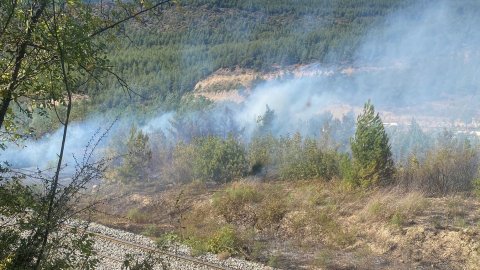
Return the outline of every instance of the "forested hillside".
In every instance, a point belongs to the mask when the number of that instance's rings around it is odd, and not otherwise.
[[[262,71],[289,65],[317,62],[328,64],[345,64],[352,61],[355,51],[368,31],[379,22],[383,22],[387,15],[414,3],[420,5],[429,1],[378,0],[374,1],[341,0],[261,1],[227,1],[209,0],[193,1],[180,1],[180,5],[157,14],[151,18],[128,25],[118,31],[124,35],[120,42],[112,45],[110,57],[118,72],[138,95],[129,96],[124,94],[115,79],[105,84],[92,88],[89,93],[94,110],[109,111],[113,108],[123,108],[127,105],[147,110],[161,106],[165,110],[174,109],[183,94],[192,90],[196,82],[220,68],[244,67]]]
[[[282,269],[477,269],[480,264],[480,83],[480,0],[153,0],[85,1],[81,0],[0,0],[0,221],[0,269],[115,269],[108,261],[117,261],[126,269],[153,269],[155,265],[168,267],[164,251],[224,260],[232,256]],[[81,220],[97,222],[149,236],[162,255],[137,253],[138,243],[128,248],[113,248],[89,233],[90,225]],[[222,94],[238,99],[214,99]]]

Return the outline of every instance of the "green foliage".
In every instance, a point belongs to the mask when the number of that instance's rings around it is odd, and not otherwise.
[[[392,216],[390,220],[390,223],[395,226],[399,228],[400,228],[404,225],[406,217],[401,213],[397,212],[395,212]]]
[[[149,142],[149,137],[140,130],[133,126],[130,131],[129,137],[126,143],[126,150],[127,152],[123,159],[121,166],[117,170],[117,174],[118,178],[122,183],[126,184],[134,182],[144,182],[148,181],[148,173],[152,157],[152,153]]]
[[[245,155],[245,150],[233,136],[229,136],[225,141],[214,137],[208,137],[204,139],[197,140],[195,143],[196,147],[196,153],[198,150],[198,156],[195,161],[193,169],[195,179],[202,181],[212,180],[216,182],[225,183],[239,177],[244,176],[247,169],[247,165]]]
[[[160,266],[162,270],[170,269],[169,263],[165,262],[165,260],[156,254],[152,253],[146,254],[148,255],[142,257],[130,254],[126,254],[123,262],[121,268],[123,270],[145,270],[156,269]]]
[[[157,238],[156,243],[157,247],[162,250],[168,249],[168,247],[170,247],[174,244],[175,244],[180,241],[180,236],[174,233],[166,233]]]
[[[90,89],[88,94],[92,97],[92,107],[104,112],[114,108],[124,110],[125,107],[133,107],[132,111],[158,108],[160,105],[166,110],[175,109],[184,94],[193,90],[196,83],[218,69],[241,67],[262,71],[275,69],[273,67],[317,62],[324,63],[343,63],[351,61],[358,46],[362,44],[365,34],[373,27],[384,20],[391,13],[419,1],[386,0],[372,1],[341,0],[327,1],[310,0],[290,1],[269,1],[203,0],[201,1],[180,1],[181,8],[167,10],[154,19],[148,20],[146,25],[133,24],[126,26],[124,31],[129,33],[129,37],[113,45],[109,58],[116,70],[140,95],[130,97],[124,96],[118,82],[113,78],[100,87]]]
[[[174,157],[173,162],[175,169],[173,173],[181,176],[186,181],[198,180],[203,182],[208,181],[213,181],[219,183],[225,183],[241,177],[246,174],[248,167],[245,150],[235,137],[229,135],[227,139],[211,136],[206,137],[197,138],[190,144],[181,144],[177,146],[173,155]]]
[[[16,173],[0,168],[0,213],[2,220],[0,235],[0,264],[2,269],[94,269],[98,261],[89,234],[67,229],[63,225],[89,207],[79,209],[80,191],[85,189],[88,182],[103,179],[105,161],[101,159],[91,162],[92,153],[99,142],[89,141],[91,149],[85,149],[83,158],[75,159],[74,171],[69,173],[70,179],[59,185],[59,176],[66,165],[62,160],[68,125],[71,120],[71,107],[74,101],[83,100],[87,89],[100,82],[102,78],[112,74],[111,66],[106,57],[107,49],[106,44],[112,41],[113,35],[107,35],[106,30],[114,28],[112,18],[117,19],[135,13],[144,8],[134,1],[117,1],[101,12],[96,11],[96,4],[79,0],[39,1],[0,1],[0,70],[0,130],[0,149],[5,141],[13,142],[27,135],[39,136],[46,131],[59,125],[45,118],[48,114],[54,119],[64,125],[64,135],[56,171],[38,170],[27,174],[28,182],[20,181]],[[78,111],[78,118],[86,114]],[[40,130],[36,134],[32,128],[36,127]]]
[[[203,237],[194,236],[190,236],[185,242],[193,248],[195,252],[200,253],[209,252],[217,254],[222,253],[227,253],[233,255],[238,254],[243,248],[243,243],[237,232],[234,227],[229,225],[225,225],[220,227],[209,234]]]
[[[323,151],[319,148],[316,141],[310,138],[302,139],[301,135],[298,133],[291,138],[287,137],[280,139],[279,153],[279,175],[281,179],[293,180],[322,178],[328,181],[339,174],[339,170],[338,166],[339,160],[338,154],[334,151],[329,150]]]
[[[42,232],[47,228],[56,234],[49,237],[49,241],[44,248],[49,252],[54,252],[60,249],[62,252],[53,257],[46,255],[39,264],[39,269],[94,269],[98,263],[93,248],[94,243],[89,234],[78,233],[76,229],[59,229],[66,215],[71,215],[71,209],[68,204],[63,205],[56,210],[49,223],[45,217],[47,212],[46,201],[41,189],[37,186],[26,186],[22,184],[21,179],[14,177],[6,180],[3,176],[0,180],[0,216],[2,216],[2,229],[0,233],[0,269],[34,269],[36,263],[42,247]],[[77,194],[69,193],[71,200],[76,200]],[[58,192],[64,196],[62,189]],[[70,237],[65,237],[66,233]]]
[[[35,109],[54,108],[63,107],[67,102],[67,91],[82,95],[89,80],[104,76],[111,70],[106,55],[106,38],[94,37],[93,33],[109,22],[95,13],[91,5],[79,0],[63,1],[35,1],[34,5],[27,1],[2,1],[2,8],[0,12],[0,20],[2,24],[2,31],[0,35],[0,67],[3,72],[0,78],[1,99],[0,126],[15,133],[20,132],[17,120],[20,112],[30,118]],[[21,109],[15,111],[9,102],[14,101]],[[2,108],[9,108],[5,112]],[[62,68],[68,66],[67,70]]]
[[[355,185],[355,181],[356,173],[352,160],[349,155],[345,154],[343,154],[340,159],[339,166],[340,176],[344,181],[346,183],[351,186],[349,187],[354,189]]]
[[[211,252],[217,254],[223,252],[228,252],[231,254],[235,254],[239,251],[241,246],[240,241],[238,237],[234,228],[230,226],[224,226],[217,231],[206,243],[206,251]]]
[[[250,168],[250,173],[256,175],[262,173],[260,172],[268,173],[267,169],[273,165],[274,157],[275,153],[274,152],[277,146],[278,141],[271,135],[260,136],[256,136],[252,138],[250,143],[248,146],[248,160]]]
[[[32,189],[21,184],[20,179],[13,179],[5,183],[3,177],[0,180],[0,215],[3,217],[9,217],[17,215],[21,218],[27,215],[29,208],[36,205],[35,193]],[[16,228],[10,225],[9,227],[7,222],[0,233],[0,263],[1,269],[10,269],[13,267],[19,267],[26,264],[19,264],[18,255],[27,251],[27,247],[24,245],[20,245],[21,241],[21,236],[20,231]],[[27,255],[24,259],[28,260]],[[32,262],[26,262],[27,264]]]
[[[354,136],[351,140],[351,146],[356,174],[353,180],[355,185],[367,188],[373,186],[386,184],[392,181],[394,170],[394,164],[390,147],[389,140],[379,115],[375,113],[374,106],[368,101],[365,105],[362,113],[357,117],[357,128]]]

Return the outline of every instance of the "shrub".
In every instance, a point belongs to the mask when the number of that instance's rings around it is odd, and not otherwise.
[[[408,190],[418,190],[430,195],[445,195],[452,192],[469,191],[475,183],[478,170],[478,157],[476,152],[468,144],[452,141],[444,142],[435,148],[428,151],[423,161],[418,159],[414,156],[400,169],[397,175],[397,181],[400,186]]]
[[[170,177],[176,183],[188,183],[194,181],[194,176],[192,168],[194,163],[195,147],[191,144],[180,143],[175,146],[172,157],[173,155],[171,166],[167,167],[168,172],[167,173]]]
[[[428,202],[422,194],[415,192],[405,194],[396,194],[390,193],[374,197],[365,207],[365,217],[367,220],[380,221],[386,222],[397,227],[403,226],[408,219],[411,219],[420,214],[429,206]]]
[[[137,223],[144,223],[148,221],[148,217],[147,214],[143,213],[137,208],[131,208],[127,213],[127,218]]]
[[[257,222],[256,227],[260,229],[265,229],[280,226],[280,222],[284,217],[288,210],[287,200],[285,198],[285,193],[283,190],[276,188],[271,188],[264,191],[264,196],[258,208],[257,215]]]
[[[162,235],[156,240],[156,244],[159,249],[164,250],[169,249],[167,248],[173,244],[174,244],[180,240],[178,235],[174,233],[166,233]]]
[[[279,170],[280,178],[296,180],[307,179],[322,178],[328,180],[339,174],[339,157],[335,150],[322,151],[318,146],[315,140],[308,138],[303,140],[301,135],[297,132],[292,138],[286,137],[280,139],[279,154]]]
[[[233,255],[237,253],[241,248],[241,243],[239,238],[238,238],[234,228],[230,226],[223,226],[208,239],[206,245],[206,251],[211,252],[216,254],[224,252],[227,252]]]
[[[173,172],[175,178],[183,182],[188,181],[198,180],[202,182],[213,181],[220,183],[225,183],[245,175],[248,169],[248,165],[245,151],[240,143],[231,135],[225,140],[219,137],[210,136],[208,137],[197,138],[190,144],[178,144],[173,155],[173,168],[176,168]]]
[[[259,203],[262,199],[262,194],[259,192],[254,184],[242,182],[233,183],[231,187],[219,192],[214,195],[213,206],[219,214],[223,216],[228,223],[241,223],[256,224],[256,216],[251,209],[247,209],[248,204]]]
[[[349,188],[353,188],[357,185],[356,182],[356,172],[353,163],[351,159],[347,154],[343,154],[340,158],[339,165],[339,174],[341,178],[348,187]]]
[[[257,175],[261,173],[267,174],[270,167],[274,164],[274,160],[275,154],[274,152],[276,147],[277,141],[272,135],[268,135],[263,136],[259,136],[261,135],[253,137],[248,147],[248,161],[250,169],[250,174]]]
[[[404,214],[403,214],[399,212],[395,212],[390,219],[390,223],[395,226],[400,228],[401,227],[403,226],[405,222],[405,218]]]
[[[210,234],[204,235],[190,235],[185,239],[185,243],[189,245],[193,249],[195,253],[199,254],[207,252],[216,253],[214,254],[227,253],[233,255],[237,254],[239,252],[243,249],[243,245],[241,239],[233,227],[228,225],[220,227],[216,230]]]

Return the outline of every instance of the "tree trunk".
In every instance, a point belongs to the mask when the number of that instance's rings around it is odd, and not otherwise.
[[[18,48],[14,66],[10,82],[4,92],[2,98],[0,110],[0,129],[4,126],[4,122],[7,112],[9,105],[13,98],[13,94],[15,90],[18,85],[18,76],[24,60],[26,53],[27,47],[30,42],[31,37],[36,25],[43,13],[47,5],[47,1],[43,0],[40,5],[36,12],[32,18],[26,33],[25,38]]]

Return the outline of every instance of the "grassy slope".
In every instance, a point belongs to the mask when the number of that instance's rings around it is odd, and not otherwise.
[[[197,184],[178,187],[162,192],[144,192],[126,191],[121,197],[108,205],[108,211],[113,210],[117,216],[127,216],[130,220],[99,214],[95,219],[112,226],[125,228],[159,238],[165,232],[175,234],[199,251],[216,251],[222,256],[236,255],[286,269],[310,268],[331,269],[410,269],[421,266],[434,269],[475,269],[480,262],[479,247],[479,200],[466,196],[449,196],[442,198],[427,198],[418,193],[404,193],[397,190],[382,190],[363,192],[346,190],[341,185],[312,180],[296,182],[237,182],[213,189]]]

